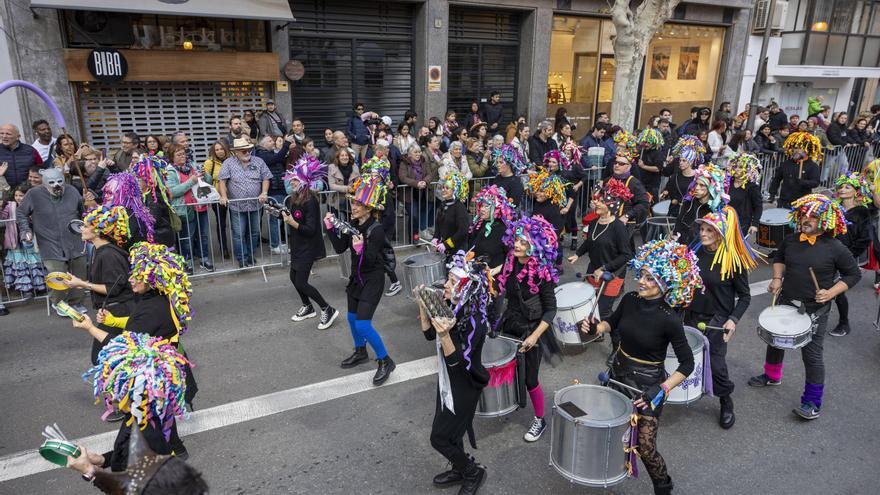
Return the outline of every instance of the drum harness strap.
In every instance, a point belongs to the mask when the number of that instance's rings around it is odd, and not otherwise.
[[[631,356],[621,349],[623,348],[618,343],[618,349],[614,352],[620,352],[624,356],[630,360],[637,363],[647,365],[651,365],[658,366],[663,364],[663,361],[650,361],[644,360]]]

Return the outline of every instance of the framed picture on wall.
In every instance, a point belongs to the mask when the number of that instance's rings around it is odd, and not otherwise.
[[[651,60],[650,79],[659,80],[666,80],[669,70],[671,51],[671,47],[666,46],[653,47]]]
[[[697,73],[700,55],[700,46],[682,46],[680,48],[678,74],[678,80],[695,80],[697,77]]]

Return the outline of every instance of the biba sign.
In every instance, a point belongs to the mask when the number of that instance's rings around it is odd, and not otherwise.
[[[121,81],[127,75],[127,62],[123,55],[117,50],[110,48],[99,48],[92,51],[89,56],[88,61],[88,68],[90,73],[97,81],[108,83]]]

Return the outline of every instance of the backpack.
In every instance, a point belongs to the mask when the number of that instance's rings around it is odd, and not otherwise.
[[[383,240],[383,244],[382,251],[385,271],[390,272],[394,272],[396,268],[396,258],[394,250],[386,236]],[[371,233],[377,226],[381,225],[377,219],[367,230],[365,234],[365,239],[369,239]]]

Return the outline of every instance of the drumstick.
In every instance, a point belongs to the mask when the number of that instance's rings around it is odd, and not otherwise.
[[[771,307],[773,307],[776,305],[776,301],[778,296],[778,292],[776,293],[774,293],[772,298]]]
[[[808,267],[817,292],[821,290],[814,271],[812,267]]]

